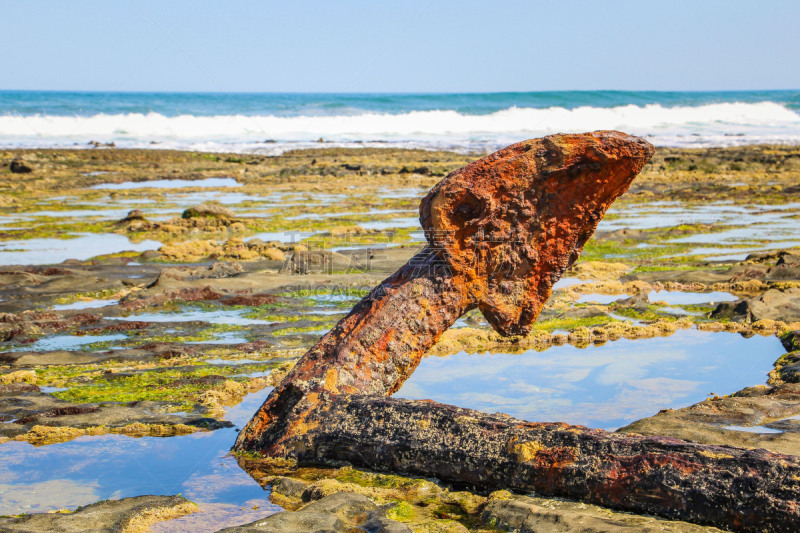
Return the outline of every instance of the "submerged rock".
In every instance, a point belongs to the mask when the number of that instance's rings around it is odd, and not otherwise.
[[[55,532],[74,533],[127,532],[145,531],[154,523],[186,515],[195,512],[198,506],[181,496],[162,496],[146,495],[115,500],[107,500],[81,507],[70,513],[40,513],[11,518],[0,518],[0,530],[9,533],[51,533]]]

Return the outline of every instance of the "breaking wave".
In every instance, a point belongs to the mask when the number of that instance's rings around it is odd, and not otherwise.
[[[452,110],[425,110],[400,113],[363,112],[355,114],[304,116],[250,115],[238,114],[209,116],[189,115],[167,116],[157,113],[98,114],[87,116],[0,114],[0,146],[67,146],[95,141],[129,147],[154,147],[220,151],[275,152],[299,146],[318,145],[320,140],[338,145],[390,145],[471,150],[490,149],[528,138],[559,132],[577,132],[601,129],[616,129],[643,136],[661,146],[722,146],[759,143],[800,144],[800,114],[781,103],[765,101],[753,103],[733,102],[690,106],[624,105],[613,107],[511,107],[486,114],[467,114]]]

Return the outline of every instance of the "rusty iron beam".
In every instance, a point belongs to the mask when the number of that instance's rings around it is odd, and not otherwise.
[[[459,488],[482,493],[497,489],[574,499],[626,511],[651,514],[739,531],[796,533],[800,527],[800,457],[776,454],[760,449],[755,450],[690,443],[678,439],[613,433],[560,423],[534,423],[428,401],[416,401],[373,396],[343,395],[327,397],[323,407],[308,418],[309,431],[295,437],[292,454],[301,464],[338,466],[345,463],[380,471],[435,478]]]
[[[320,406],[320,393],[392,395],[416,368],[422,356],[459,317],[477,306],[494,328],[504,335],[526,335],[559,278],[578,255],[612,201],[622,194],[654,152],[652,144],[620,132],[604,131],[585,134],[555,135],[514,144],[451,173],[432,189],[420,204],[420,220],[429,245],[359,302],[350,313],[305,354],[241,432],[234,447],[238,450],[255,450],[273,456],[291,455],[292,449],[285,444],[309,429],[304,420]]]

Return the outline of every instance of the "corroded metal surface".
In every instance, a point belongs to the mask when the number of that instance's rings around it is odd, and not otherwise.
[[[428,246],[362,300],[300,360],[239,435],[234,449],[275,457],[292,457],[303,463],[349,463],[373,469],[433,477],[480,492],[500,488],[572,498],[626,510],[656,514],[743,531],[800,531],[800,459],[756,450],[694,444],[675,439],[617,434],[558,423],[531,423],[430,402],[389,399],[415,369],[426,350],[465,312],[478,307],[497,331],[504,335],[527,334],[558,278],[577,257],[612,201],[624,192],[654,151],[651,144],[615,131],[577,135],[557,135],[516,144],[449,174],[420,204],[420,219],[428,238]]]
[[[314,413],[308,420],[316,427],[299,438],[293,454],[302,464],[337,464],[345,462],[371,469],[440,479],[455,486],[483,493],[497,489],[569,498],[623,510],[652,514],[740,531],[793,533],[800,530],[800,458],[758,450],[690,443],[678,439],[613,433],[560,423],[530,423],[499,414],[488,414],[429,401],[415,401],[371,396],[341,395],[324,402],[325,408]]]
[[[307,423],[309,414],[320,408],[320,393],[389,395],[398,390],[419,363],[421,357],[459,317],[478,306],[494,328],[504,335],[527,333],[559,277],[576,258],[612,201],[624,192],[655,150],[647,141],[618,132],[608,131],[583,134],[555,135],[512,145],[449,174],[421,201],[420,218],[429,245],[392,276],[375,288],[301,359],[239,435],[234,448],[278,456],[292,454],[295,438],[314,428]]]

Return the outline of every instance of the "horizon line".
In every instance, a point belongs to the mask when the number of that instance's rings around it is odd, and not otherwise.
[[[463,95],[518,94],[577,93],[736,93],[759,92],[800,92],[800,88],[776,89],[713,89],[691,90],[644,89],[571,89],[535,90],[474,91],[317,91],[249,91],[245,90],[219,91],[191,90],[129,90],[83,89],[10,89],[0,88],[0,93],[69,93],[102,94],[114,93],[119,94],[210,94],[275,95],[375,95],[410,96]]]

